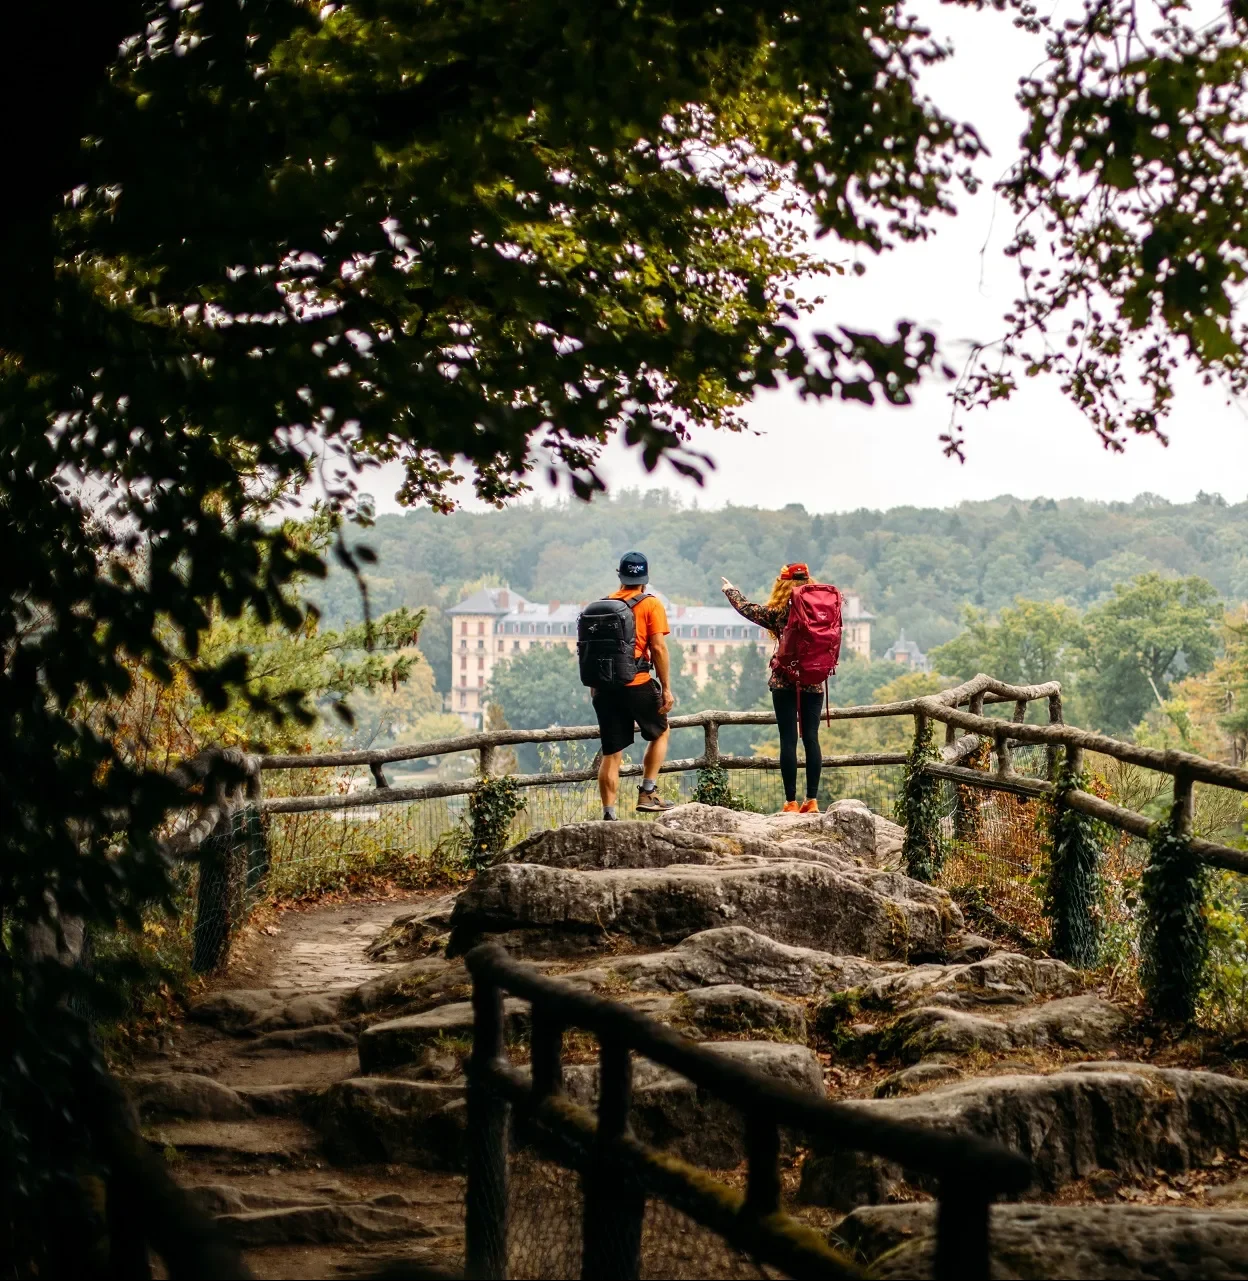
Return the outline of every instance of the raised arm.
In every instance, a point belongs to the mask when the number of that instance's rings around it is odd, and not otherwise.
[[[748,601],[737,588],[724,579],[723,591],[729,602],[736,611],[751,622],[775,634],[781,630],[783,625],[782,612]]]

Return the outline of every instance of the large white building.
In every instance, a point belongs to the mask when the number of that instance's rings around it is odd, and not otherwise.
[[[481,728],[486,704],[485,695],[496,662],[534,648],[561,645],[575,652],[577,619],[583,604],[532,603],[507,587],[480,589],[447,611],[452,623],[452,682],[450,710],[456,712],[469,728]],[[750,645],[769,653],[771,641],[766,632],[745,620],[729,606],[673,606],[659,589],[649,588],[666,606],[671,632],[683,648],[687,670],[700,687],[707,682],[712,665],[725,654]],[[870,658],[870,631],[873,615],[864,610],[858,594],[845,593],[843,604],[843,652]]]

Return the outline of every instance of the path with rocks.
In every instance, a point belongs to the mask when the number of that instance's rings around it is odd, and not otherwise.
[[[625,1003],[724,1054],[815,1095],[840,1098],[868,1111],[995,1139],[1031,1157],[1037,1178],[1024,1203],[993,1210],[996,1276],[1248,1277],[1248,1082],[1232,1075],[1145,1062],[1131,1011],[1107,1001],[1060,961],[1018,953],[969,931],[951,896],[898,872],[899,828],[845,800],[816,815],[763,816],[685,804],[650,822],[575,824],[525,839],[459,893],[294,910],[238,951],[226,981],[200,1000],[162,1053],[139,1066],[129,1083],[149,1139],[166,1150],[177,1176],[242,1243],[257,1277],[368,1276],[402,1263],[408,1275],[454,1275],[462,1256],[463,1067],[473,1032],[465,951],[493,940],[550,974]],[[881,1277],[932,1276],[932,1191],[884,1161],[789,1146],[783,1155],[789,1209],[830,1234]],[[636,1068],[632,1125],[642,1139],[737,1179],[744,1151],[737,1117],[674,1074],[643,1061]],[[585,1104],[597,1095],[594,1045],[569,1036],[564,1087]],[[580,1275],[517,1231],[513,1275]],[[646,1259],[650,1275],[714,1276],[692,1248]],[[517,1061],[524,1061],[528,1005],[509,999],[504,1010]],[[568,1224],[537,1224],[567,1257]],[[530,1196],[539,1219],[559,1203],[553,1193]],[[656,1251],[680,1235],[667,1224]]]

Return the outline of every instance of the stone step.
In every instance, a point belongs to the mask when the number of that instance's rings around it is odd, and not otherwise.
[[[832,803],[826,810],[809,815],[783,814],[764,815],[693,803],[675,807],[656,820],[656,825],[684,832],[752,839],[777,844],[800,843],[844,859],[860,859],[875,864],[880,856],[876,817],[862,801],[848,799]]]
[[[692,1163],[714,1169],[732,1169],[745,1159],[742,1114],[735,1108],[703,1092],[687,1078],[635,1055],[630,1126],[640,1140]],[[755,1069],[775,1080],[822,1098],[826,1095],[822,1069],[816,1055],[806,1046],[765,1041],[728,1041],[709,1043],[705,1048]],[[590,1108],[597,1106],[598,1068],[596,1064],[565,1066],[564,1087],[571,1098]],[[785,1135],[782,1144],[784,1152],[793,1151],[790,1137]]]
[[[341,998],[355,989],[344,987],[311,992],[290,988],[228,989],[214,992],[192,1004],[188,1014],[194,1020],[233,1034],[255,1036],[290,1028],[308,1027],[333,1023],[339,1019]]]
[[[780,1040],[806,1042],[806,1019],[800,1007],[788,1001],[738,984],[723,984],[689,990],[679,995],[643,995],[623,998],[623,1003],[652,1019],[673,1025],[696,1040],[732,1034],[770,1032]],[[445,1053],[462,1060],[471,1046],[474,1019],[472,1003],[461,1002],[374,1024],[361,1035],[359,1045],[360,1069],[366,1075],[383,1074],[414,1065],[433,1067],[433,1060]],[[504,1002],[505,1033],[510,1039],[522,1036],[531,1024],[528,1002],[510,998]],[[598,976],[593,971],[572,976],[586,985]]]
[[[412,1015],[375,1024],[365,1030],[359,1038],[360,1070],[367,1075],[381,1073],[388,1069],[417,1062],[428,1047],[435,1046],[447,1048],[451,1053],[463,1054],[470,1048],[474,1021],[472,1002],[455,1002]],[[518,1035],[529,1026],[529,1002],[509,997],[504,1003],[505,1032],[509,1037]]]
[[[253,1118],[243,1120],[188,1120],[157,1123],[144,1128],[144,1135],[150,1144],[163,1150],[172,1149],[178,1156],[209,1163],[280,1166],[292,1163],[303,1163],[313,1158],[319,1150],[319,1136],[308,1126],[298,1121],[284,1118]]]
[[[604,976],[638,990],[680,991],[721,984],[738,984],[795,997],[862,987],[878,977],[909,972],[901,962],[871,962],[860,957],[836,955],[812,948],[787,945],[741,924],[708,929],[688,936],[669,949],[651,953],[622,955],[599,962],[596,968]]]
[[[381,1077],[362,1077],[331,1086],[323,1100],[320,1126],[330,1159],[345,1164],[375,1162],[405,1163],[436,1170],[459,1170],[462,1162],[466,1088],[462,1081],[441,1083]],[[745,1157],[741,1116],[733,1107],[706,1095],[684,1077],[635,1056],[631,1119],[634,1131],[641,1139],[693,1162],[716,1168],[734,1167]],[[817,1056],[806,1046],[769,1041],[727,1041],[707,1044],[709,1050],[749,1065],[778,1080],[824,1098],[823,1073]],[[596,1064],[572,1064],[564,1067],[564,1088],[570,1097],[588,1107],[596,1105],[598,1073]]]
[[[1081,1281],[1191,1281],[1237,1278],[1248,1276],[1248,1210],[1215,1210],[1117,1205],[1068,1206],[1015,1204],[994,1206],[990,1215],[992,1277],[1057,1277]],[[870,1265],[872,1278],[925,1281],[935,1275],[935,1207],[931,1202],[858,1208],[839,1223],[833,1235]]]
[[[364,1076],[339,1083],[327,1089],[320,1113],[320,1127],[326,1151],[333,1161],[346,1165],[379,1162],[408,1164],[434,1170],[458,1172],[463,1167],[466,1087],[462,1082],[434,1082]]]
[[[847,872],[819,864],[793,861],[746,867],[675,866],[663,869],[576,871],[531,864],[505,864],[484,871],[458,898],[452,918],[451,954],[457,954],[494,935],[522,954],[557,956],[606,950],[622,942],[651,947],[670,946],[695,933],[739,920],[782,943],[879,960],[940,957],[945,953],[950,936],[962,928],[961,914],[946,893],[896,874]]]
[[[210,1077],[189,1073],[132,1076],[126,1083],[127,1091],[134,1102],[141,1121],[148,1124],[172,1121],[234,1121],[259,1116],[305,1117],[314,1114],[323,1086],[298,1084],[249,1086],[230,1086]]]
[[[912,1122],[996,1141],[1031,1158],[1035,1172],[1035,1190],[1048,1195],[1098,1169],[1139,1177],[1158,1169],[1178,1171],[1207,1165],[1223,1152],[1235,1153],[1248,1139],[1248,1081],[1212,1073],[1115,1062],[1085,1063],[1048,1075],[1024,1074],[977,1078],[931,1089],[914,1096],[849,1102],[870,1115]],[[804,1161],[800,1197],[808,1203],[844,1209],[884,1202],[897,1196],[905,1174],[898,1166],[866,1155],[841,1150],[813,1153]]]
[[[356,1031],[350,1026],[339,1023],[333,1023],[301,1027],[292,1027],[270,1032],[247,1043],[240,1052],[246,1055],[261,1055],[269,1053],[312,1053],[329,1050],[348,1049],[356,1045],[358,1038]]]
[[[925,1006],[904,1013],[885,1028],[859,1038],[859,1049],[874,1052],[880,1060],[895,1059],[911,1065],[936,1054],[965,1055],[978,1051],[989,1054],[1005,1054],[1022,1049],[1047,1048],[1073,1048],[1101,1054],[1112,1047],[1118,1037],[1126,1031],[1129,1021],[1124,1011],[1092,994],[1053,1001],[997,1017],[938,1006]]]
[[[257,1209],[217,1215],[215,1221],[243,1248],[298,1244],[362,1244],[367,1242],[433,1238],[443,1234],[410,1214],[373,1205],[325,1203],[310,1205]]]

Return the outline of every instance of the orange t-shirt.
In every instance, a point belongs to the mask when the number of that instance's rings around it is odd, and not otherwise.
[[[649,643],[652,636],[670,634],[666,612],[657,597],[650,595],[633,609],[636,636],[635,657],[651,659],[649,652]],[[647,589],[640,587],[623,587],[610,595],[609,599],[628,599]],[[643,684],[653,679],[650,672],[641,672],[630,682],[630,686]]]

